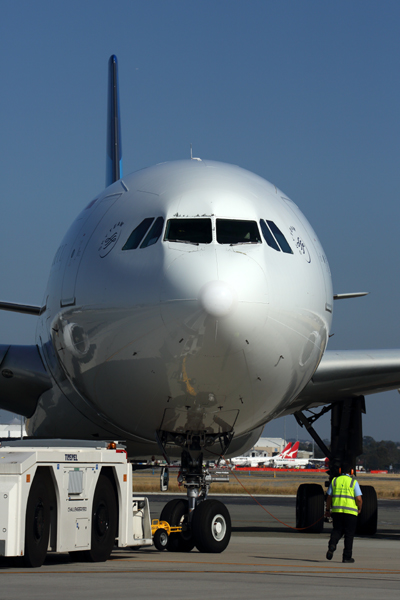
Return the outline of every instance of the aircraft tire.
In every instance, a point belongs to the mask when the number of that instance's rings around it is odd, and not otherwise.
[[[155,532],[155,533],[153,537],[153,542],[156,549],[160,551],[164,551],[166,549],[168,542],[168,535],[166,530],[161,528]]]
[[[296,528],[301,529],[303,533],[321,533],[323,529],[324,505],[324,494],[322,486],[317,484],[301,484],[298,489],[296,500]]]
[[[196,547],[200,552],[207,553],[220,553],[224,551],[229,543],[231,535],[231,520],[229,512],[226,506],[218,500],[205,500],[197,506],[194,512],[192,520],[192,529]]]
[[[50,524],[50,499],[51,495],[48,486],[48,478],[41,473],[37,473],[34,478],[29,495],[27,505],[25,525],[25,548],[23,560],[25,566],[34,568],[42,566],[47,554],[49,540]]]
[[[189,510],[188,507],[188,501],[181,499],[173,499],[164,506],[160,516],[160,521],[166,521],[171,526],[178,526],[184,524],[187,520]],[[177,533],[173,533],[168,536],[168,542],[166,547],[169,552],[190,552],[193,548],[195,544],[193,540],[191,531],[184,531]]]
[[[376,534],[377,528],[377,518],[378,514],[377,499],[376,489],[372,486],[368,486],[362,485],[361,487],[363,503],[361,513],[358,515],[357,522],[356,534],[361,535],[372,535]]]

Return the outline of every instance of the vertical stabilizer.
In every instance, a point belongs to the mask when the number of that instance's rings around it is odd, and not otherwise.
[[[292,444],[290,441],[284,449],[283,449],[279,455],[274,458],[284,458],[290,450]]]
[[[106,187],[118,180],[122,177],[122,152],[121,141],[120,116],[118,78],[118,65],[116,56],[112,55],[109,60],[108,87],[108,102],[107,125],[107,144]]]
[[[299,441],[296,441],[295,443],[286,455],[286,458],[294,459],[297,458],[298,451],[299,445]]]

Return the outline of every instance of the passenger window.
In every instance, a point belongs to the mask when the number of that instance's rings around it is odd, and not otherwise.
[[[127,250],[136,249],[139,245],[154,219],[153,217],[151,218],[147,218],[142,221],[133,231],[124,245],[122,250]]]
[[[185,219],[178,218],[174,219],[168,219],[166,229],[164,240],[173,242],[177,242],[195,244],[208,244],[212,242],[212,234],[211,219],[207,218],[183,218]]]
[[[140,247],[142,249],[150,246],[156,243],[161,235],[163,227],[164,221],[163,217],[158,217],[155,222],[152,226],[146,237]]]
[[[216,219],[217,231],[217,242],[221,244],[230,244],[261,243],[261,239],[258,227],[256,221],[226,219]]]
[[[262,232],[263,235],[265,240],[270,247],[279,252],[280,252],[280,249],[277,243],[270,230],[263,219],[260,219],[260,224]]]
[[[274,222],[270,221],[267,220],[267,223],[275,237],[279,245],[283,252],[291,254],[293,254],[293,252],[288,243],[284,235],[277,226]]]

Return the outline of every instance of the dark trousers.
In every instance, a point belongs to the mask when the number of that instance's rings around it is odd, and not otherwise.
[[[344,545],[343,558],[348,559],[352,558],[352,553],[353,541],[356,529],[357,521],[357,516],[345,513],[332,513],[333,529],[328,546],[334,546],[336,550],[337,544],[344,534]]]

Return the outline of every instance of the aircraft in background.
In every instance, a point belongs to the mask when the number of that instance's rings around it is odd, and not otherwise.
[[[272,457],[266,457],[260,462],[266,467],[275,467],[280,465],[285,461],[294,461],[297,457],[299,445],[299,441],[296,441],[293,445],[290,443],[288,448],[285,449],[282,453]]]
[[[293,463],[298,460],[302,461],[304,460],[309,461],[306,459],[297,459],[299,444],[297,440],[287,452],[283,454],[283,456],[278,455],[270,458],[269,463],[265,463],[265,466],[278,467],[287,464]]]
[[[163,163],[123,177],[116,56],[109,61],[107,169],[106,188],[88,202],[64,237],[54,257],[42,306],[1,302],[0,308],[37,316],[37,342],[29,346],[0,345],[0,407],[28,418],[28,434],[35,437],[97,440],[124,439],[130,459],[139,460],[154,456],[180,458],[187,499],[170,500],[160,516],[172,525],[183,522],[184,532],[170,536],[168,549],[188,551],[195,545],[203,552],[220,552],[229,544],[230,516],[224,504],[207,498],[210,477],[204,464],[221,456],[232,457],[248,451],[258,439],[267,421],[293,413],[301,426],[305,426],[330,461],[332,477],[345,456],[355,463],[362,450],[362,417],[365,395],[400,388],[400,350],[327,351],[334,301],[363,294],[333,294],[329,263],[315,232],[294,202],[276,186],[240,167],[207,160],[194,159]],[[300,488],[297,503],[297,526],[319,531],[323,523],[324,491],[307,485]],[[363,511],[359,521],[361,531],[370,531],[376,516],[376,494],[365,490]],[[328,410],[332,411],[331,448],[326,447],[313,428],[314,421]]]
[[[287,450],[283,452],[283,456],[278,457],[283,458],[294,459],[297,457],[299,446],[299,441],[296,441],[292,446],[291,444]]]
[[[300,442],[296,442],[293,449],[291,451],[292,444],[290,441],[281,452],[274,457],[266,456],[261,453],[254,450],[251,455],[238,456],[231,459],[231,463],[237,466],[248,466],[255,467],[263,465],[267,467],[271,461],[272,464],[274,459],[283,458],[290,455],[297,456],[297,450]]]

